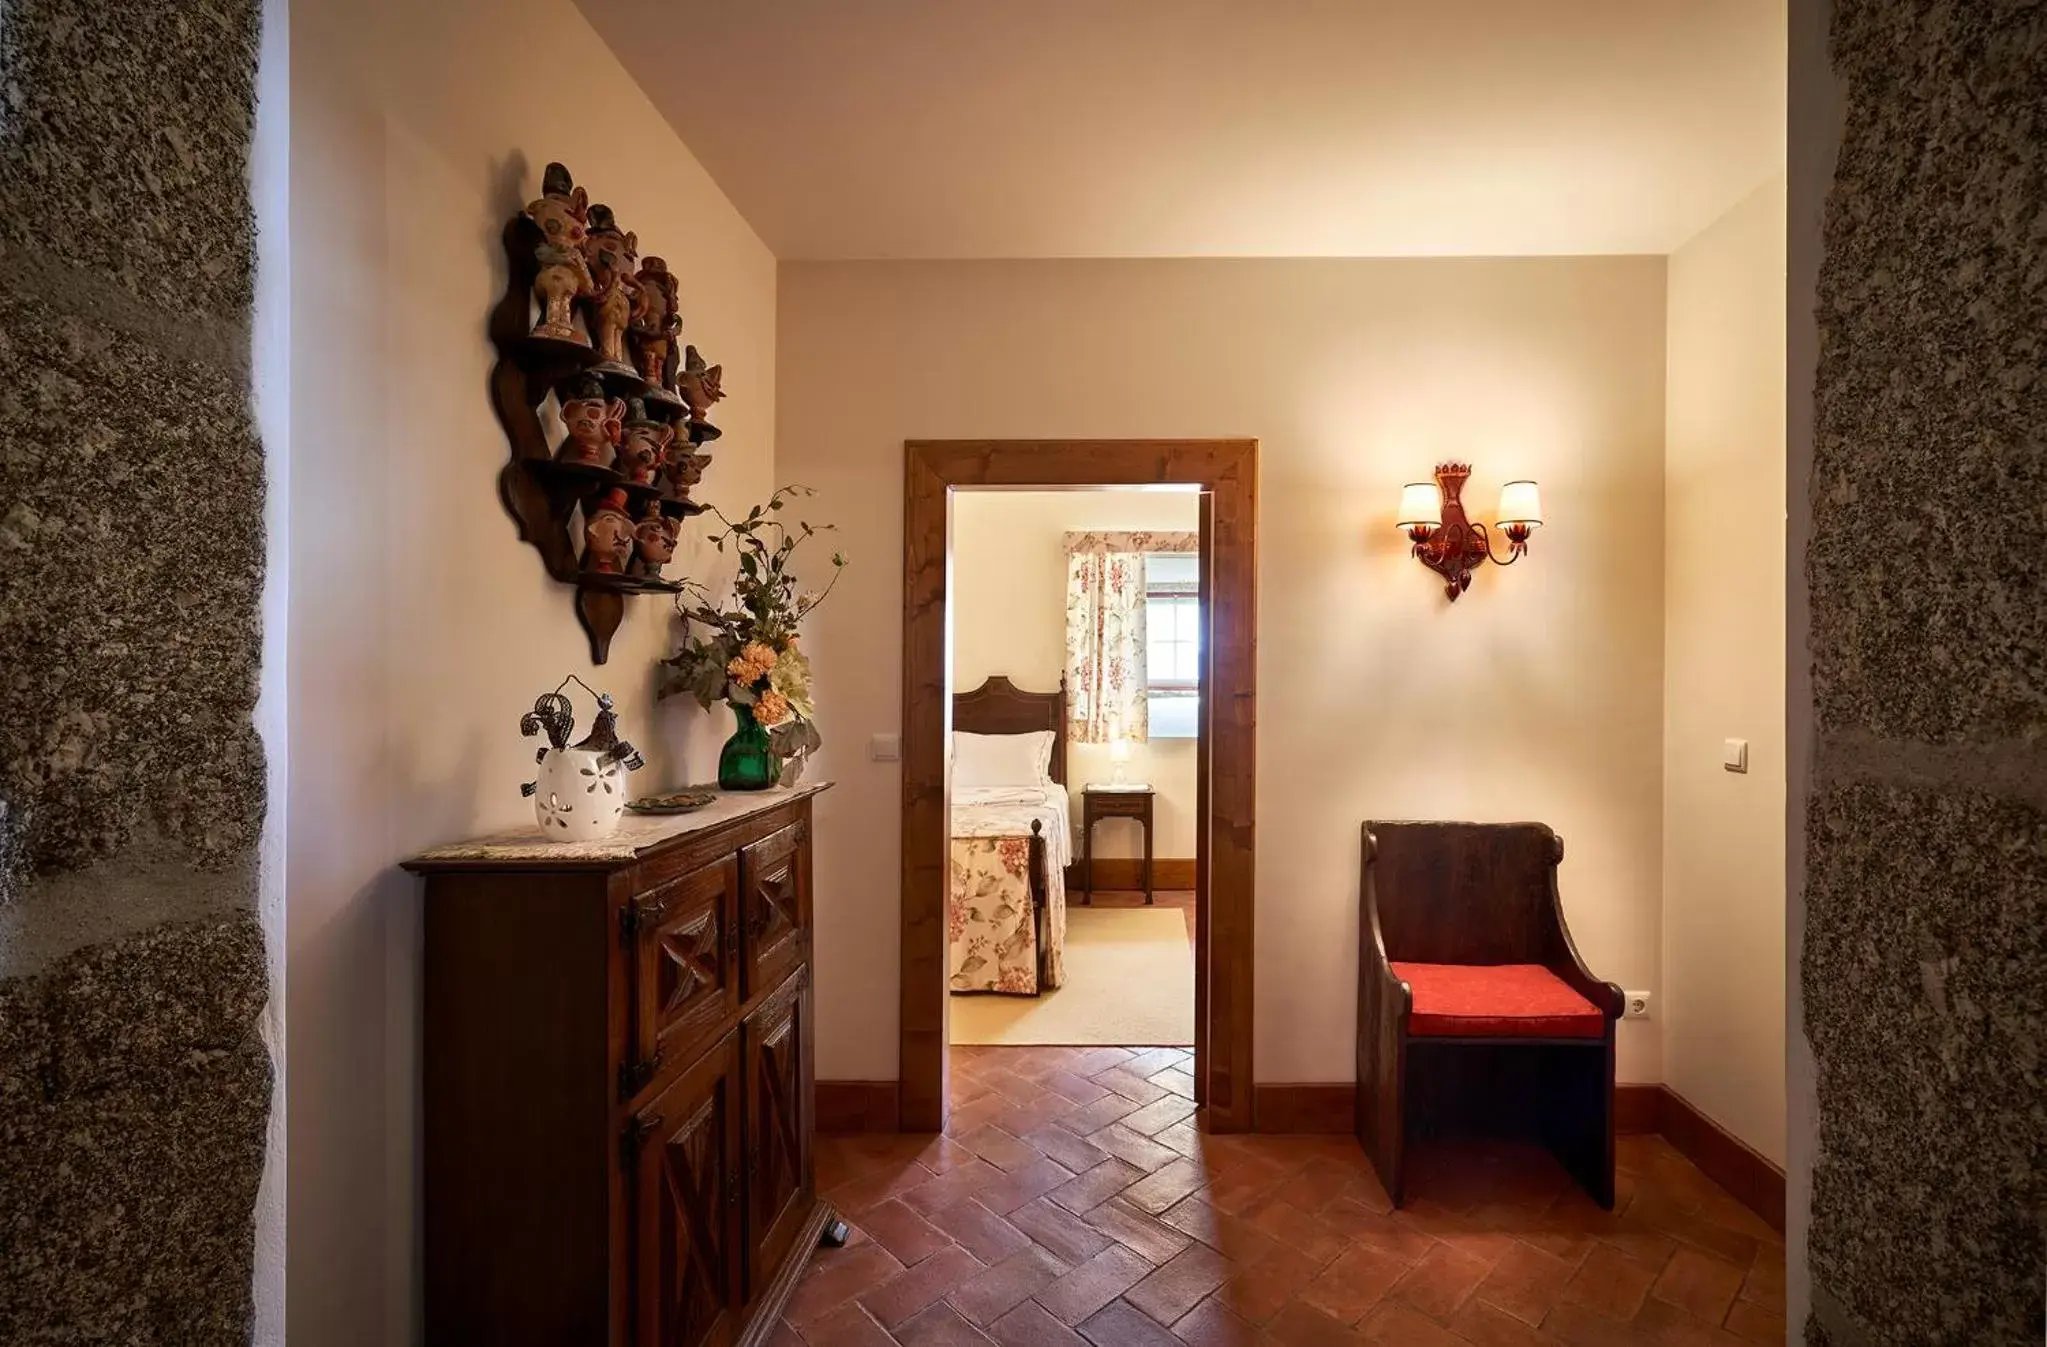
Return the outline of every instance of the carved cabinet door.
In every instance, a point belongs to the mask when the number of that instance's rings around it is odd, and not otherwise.
[[[732,1340],[744,1295],[741,1279],[741,1083],[738,1035],[729,1035],[670,1085],[632,1120],[635,1250],[636,1347],[721,1347]]]
[[[810,849],[805,843],[808,825],[799,820],[742,849],[740,856],[741,960],[745,977],[745,994],[750,997],[775,986],[804,960],[810,925]]]
[[[809,1076],[810,1002],[807,974],[800,972],[743,1021],[747,1085],[745,1130],[750,1256],[749,1295],[759,1295],[790,1250],[806,1218],[813,1194]]]
[[[693,871],[634,899],[637,932],[633,966],[633,1013],[635,1022],[631,1058],[621,1067],[621,1097],[629,1100],[661,1073],[664,1064],[671,1066],[690,1061],[739,1008],[737,931],[734,920],[739,868],[734,857],[728,856],[715,863]]]

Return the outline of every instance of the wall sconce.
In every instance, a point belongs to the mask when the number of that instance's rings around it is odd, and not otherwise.
[[[1459,496],[1470,473],[1470,465],[1452,462],[1437,465],[1434,482],[1409,483],[1403,487],[1398,526],[1406,531],[1412,543],[1412,555],[1445,578],[1447,597],[1453,601],[1469,586],[1473,570],[1487,561],[1507,566],[1527,553],[1531,532],[1543,523],[1537,484],[1531,480],[1510,481],[1501,488],[1498,525],[1510,545],[1506,559],[1492,555],[1492,538],[1485,524],[1469,521]]]

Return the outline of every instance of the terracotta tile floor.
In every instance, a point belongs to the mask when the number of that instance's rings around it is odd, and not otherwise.
[[[1186,1104],[1188,1054],[1182,1049],[955,1047],[952,1122],[945,1136],[874,1135],[820,1138],[818,1182],[856,1231],[845,1249],[818,1251],[772,1340],[779,1347],[879,1344],[1314,1345],[1724,1344],[1784,1342],[1783,1248],[1779,1237],[1656,1136],[1622,1138],[1617,1211],[1602,1212],[1540,1150],[1508,1143],[1436,1144],[1419,1155],[1408,1208],[1395,1213],[1354,1140],[1327,1136],[1209,1136]]]

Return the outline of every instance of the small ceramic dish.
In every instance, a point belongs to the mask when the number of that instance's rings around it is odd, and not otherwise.
[[[651,796],[629,801],[625,807],[628,811],[646,814],[671,814],[691,812],[711,804],[717,797],[714,791],[694,789],[662,795]]]

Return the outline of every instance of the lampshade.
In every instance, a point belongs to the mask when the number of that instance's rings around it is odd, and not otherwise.
[[[1502,524],[1521,524],[1537,526],[1544,522],[1537,483],[1531,480],[1518,480],[1505,483],[1501,490],[1497,519]]]
[[[1128,762],[1131,756],[1130,742],[1119,734],[1111,739],[1109,747],[1109,757],[1114,762]]]
[[[1404,529],[1419,525],[1433,527],[1440,526],[1442,521],[1441,496],[1439,487],[1434,482],[1417,482],[1403,485],[1397,526]]]

